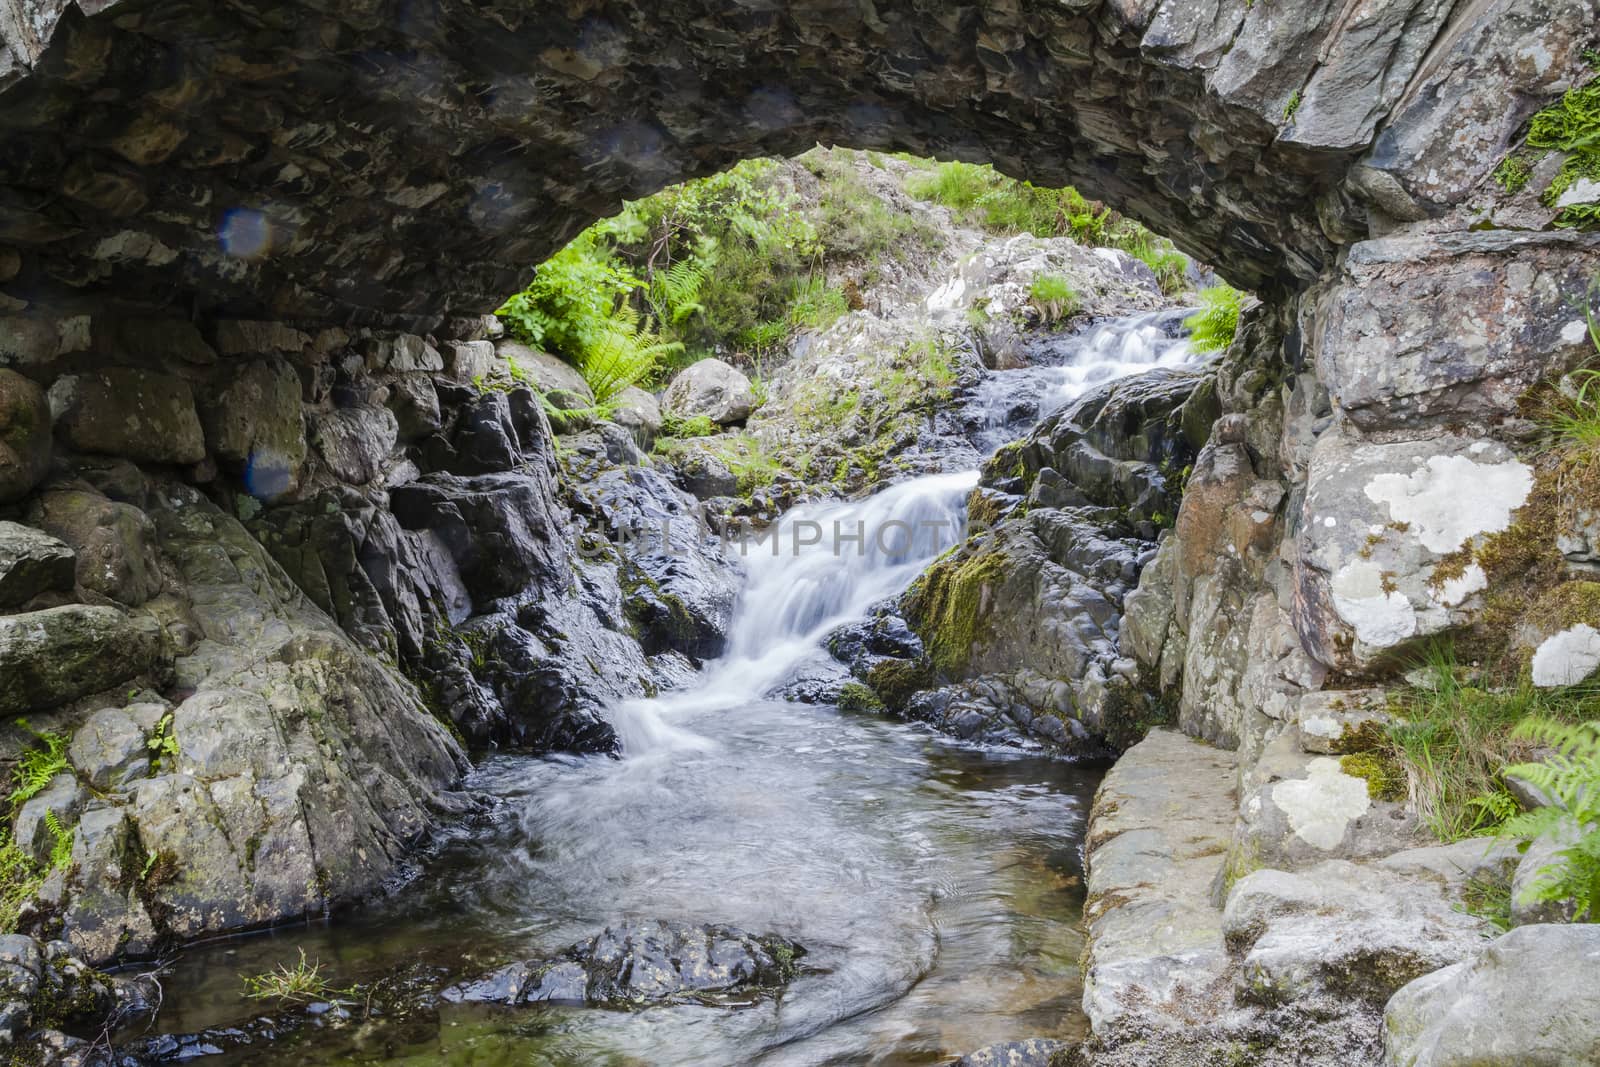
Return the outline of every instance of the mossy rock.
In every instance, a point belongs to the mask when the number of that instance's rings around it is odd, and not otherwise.
[[[982,552],[972,556],[951,555],[942,558],[930,566],[907,593],[904,603],[907,620],[923,640],[934,668],[944,676],[960,676],[971,660],[981,621],[990,609],[990,591],[1004,581],[1010,560],[1002,552]]]
[[[837,706],[843,711],[849,712],[881,714],[886,710],[884,703],[869,686],[856,682],[843,685],[837,700]]]
[[[1407,794],[1407,779],[1404,769],[1392,758],[1383,752],[1377,750],[1352,753],[1340,758],[1340,768],[1345,774],[1366,780],[1369,798],[1378,801],[1397,802],[1405,799]]]
[[[876,662],[866,673],[866,680],[871,689],[889,709],[896,711],[903,710],[915,694],[932,687],[934,679],[930,665],[924,660],[891,658]]]

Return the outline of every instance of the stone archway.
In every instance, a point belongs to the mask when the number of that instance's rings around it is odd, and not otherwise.
[[[1041,183],[1070,183],[1143,221],[1268,300],[1218,375],[1221,419],[1195,470],[1177,529],[1136,594],[1149,646],[1133,648],[1178,696],[1187,731],[1254,751],[1336,670],[1355,678],[1381,660],[1384,639],[1450,618],[1426,583],[1425,522],[1384,550],[1414,568],[1389,587],[1359,527],[1326,523],[1379,502],[1346,484],[1353,455],[1397,494],[1425,471],[1510,463],[1486,437],[1522,389],[1584,349],[1566,300],[1600,265],[1600,238],[1550,228],[1553,210],[1490,179],[1529,115],[1580,76],[1598,0],[738,0],[575,0],[565,6],[435,0],[237,4],[0,0],[0,415],[17,393],[41,430],[43,462],[0,454],[0,518],[22,513],[50,466],[51,431],[102,467],[70,500],[109,515],[140,544],[147,511],[206,597],[168,614],[107,592],[167,635],[158,656],[147,627],[102,604],[44,608],[105,625],[87,659],[171,660],[263,618],[248,655],[199,662],[229,693],[188,695],[171,714],[205,740],[218,781],[272,774],[316,816],[241,835],[283,862],[262,867],[219,837],[195,846],[161,818],[171,797],[86,814],[80,877],[93,893],[117,881],[137,834],[147,860],[172,840],[227,875],[204,887],[161,883],[78,904],[72,930],[93,956],[277,920],[369,892],[439,810],[458,814],[459,750],[369,651],[421,658],[461,600],[495,602],[570,585],[557,530],[552,456],[535,406],[468,390],[482,319],[544,254],[623,200],[753,155],[795,152],[817,141],[980,159]],[[430,375],[448,364],[466,435],[518,446],[436,482],[391,486],[368,460],[407,442],[392,408],[421,423],[427,411],[378,398],[373,376]],[[262,726],[267,691],[300,729],[333,706],[347,731],[327,759],[307,760],[308,742],[265,771],[231,738]],[[226,513],[194,485],[229,503],[256,450],[272,447],[294,481],[319,452],[317,492],[253,517]],[[529,704],[565,699],[511,622],[485,638],[517,647]],[[173,432],[135,441],[112,424],[142,402],[170,404]],[[490,700],[459,661],[434,676],[461,703]],[[147,492],[104,456],[154,467],[165,495]],[[149,724],[118,708],[107,722],[140,751]],[[290,682],[328,696],[295,703]],[[327,616],[297,604],[293,579]]]
[[[103,300],[312,323],[438,330],[447,318],[486,312],[548,251],[621,201],[754,155],[791,154],[817,141],[986,160],[1015,176],[1077,187],[1144,221],[1243,286],[1268,294],[1299,290],[1333,266],[1340,248],[1390,220],[1420,221],[1448,213],[1481,181],[1536,103],[1570,79],[1592,3],[1276,1],[1018,0],[952,5],[922,0],[787,0],[739,4],[584,2],[544,11],[519,3],[425,0],[225,6],[198,0],[177,5],[10,0],[0,61],[0,245],[13,249],[5,295],[33,306]]]

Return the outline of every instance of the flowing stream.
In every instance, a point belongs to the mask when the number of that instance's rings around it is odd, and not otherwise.
[[[511,960],[547,955],[621,920],[659,918],[785,934],[807,946],[809,969],[780,996],[739,1009],[678,1006],[627,1012],[552,1007],[501,1009],[446,1005],[415,1018],[378,1025],[310,1026],[268,1045],[231,1051],[224,1062],[500,1065],[904,1065],[940,1063],[989,1043],[1026,1037],[1080,1038],[1080,838],[1100,768],[1034,756],[966,750],[902,723],[774,699],[768,694],[816,656],[823,636],[906,586],[929,561],[960,538],[975,471],[958,471],[906,481],[860,502],[806,506],[785,517],[777,542],[750,546],[731,648],[693,688],[614,708],[624,759],[492,756],[473,773],[471,787],[503,800],[497,820],[458,832],[410,888],[352,919],[192,948],[165,982],[166,1002],[157,1029],[175,1033],[236,1024],[253,1014],[239,998],[241,976],[295,960],[300,947],[338,981],[360,981],[410,962],[471,975]],[[1050,365],[993,374],[975,399],[980,422],[997,434],[1019,392],[1032,392],[1034,414],[1046,413],[1104,379],[1190,358],[1169,314],[1119,320],[1053,343]]]

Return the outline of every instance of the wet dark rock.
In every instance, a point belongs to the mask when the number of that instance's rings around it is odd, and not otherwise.
[[[75,450],[162,464],[195,464],[207,458],[206,443],[190,385],[180,377],[131,368],[111,367],[90,374],[59,379],[51,386],[51,403],[56,412],[56,433]]]
[[[465,477],[437,473],[394,489],[389,497],[393,513],[405,530],[431,532],[448,552],[477,606],[531,590],[556,590],[566,583],[566,554],[548,481],[519,473],[502,473]]]
[[[728,998],[745,999],[771,992],[787,984],[797,973],[796,960],[806,955],[803,946],[777,935],[753,936],[735,928],[654,921],[607,929],[589,941],[576,944],[555,958],[508,965],[486,976],[450,987],[441,996],[451,1002],[508,1004],[567,1003],[612,1007],[633,1007],[655,1003]]]
[[[76,572],[74,551],[64,542],[38,529],[7,521],[0,521],[0,610],[15,610],[44,593],[71,593]]]

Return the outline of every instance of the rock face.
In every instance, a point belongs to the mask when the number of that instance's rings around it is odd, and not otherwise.
[[[667,411],[681,417],[704,417],[719,425],[731,425],[745,421],[757,406],[756,396],[749,380],[742,372],[718,359],[704,359],[692,364],[674,377],[662,399]]]
[[[442,995],[445,1001],[515,1005],[558,1003],[611,1007],[633,1007],[711,997],[748,997],[775,992],[797,974],[795,961],[806,954],[803,947],[776,934],[757,937],[730,927],[689,925],[656,921],[606,929],[592,939],[573,946],[554,959],[511,964],[481,978],[449,987]]]
[[[1458,1067],[1488,1062],[1513,1062],[1534,1067],[1564,1067],[1600,1061],[1600,989],[1592,979],[1600,970],[1600,928],[1592,925],[1536,925],[1519,927],[1465,960],[1422,977],[1403,987],[1389,1002],[1383,1019],[1386,1061],[1396,1067]]]
[[[1177,475],[1193,458],[1210,420],[1199,418],[1198,443],[1185,434],[1186,408],[1204,405],[1203,372],[1159,370],[1097,388],[991,459],[971,505],[980,518],[1000,516],[970,536],[956,552],[937,563],[908,592],[901,608],[928,653],[898,668],[869,659],[856,664],[865,681],[890,689],[886,701],[904,714],[969,739],[1001,742],[1021,736],[1059,749],[1089,751],[1109,745],[1120,749],[1138,740],[1160,714],[1142,695],[1135,662],[1118,652],[1122,602],[1154,549],[1155,519],[1178,511]],[[893,676],[913,670],[944,685],[913,697],[895,692]]]
[[[24,605],[37,596],[48,593],[66,594],[71,592],[75,574],[75,555],[67,544],[39,530],[12,522],[0,521],[0,610],[13,610]]]

